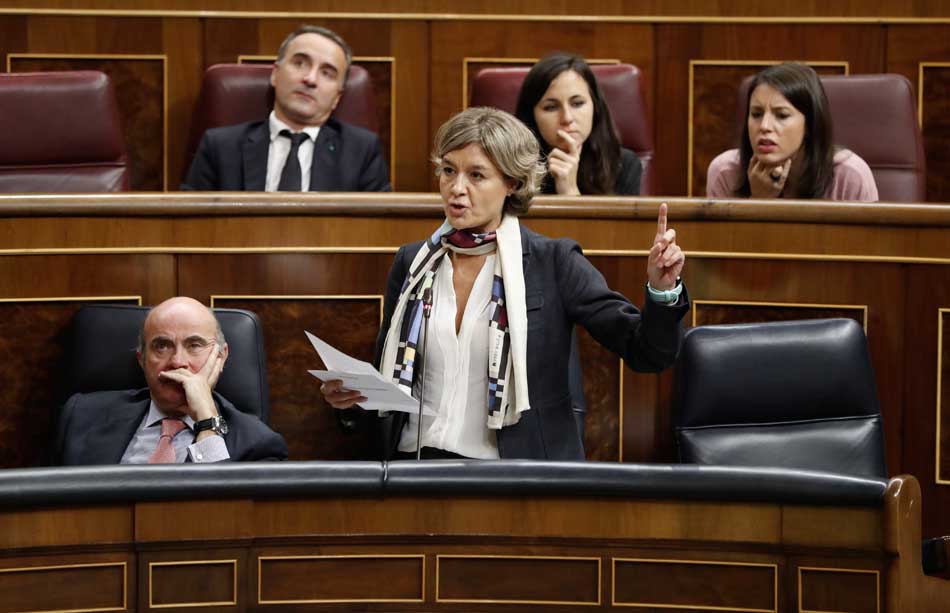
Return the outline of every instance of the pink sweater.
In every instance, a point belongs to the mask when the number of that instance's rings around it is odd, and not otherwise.
[[[834,155],[833,181],[826,191],[823,199],[828,200],[876,202],[879,198],[878,193],[871,170],[862,158],[848,149],[841,149]],[[736,189],[740,186],[744,171],[740,166],[739,149],[731,149],[720,154],[710,163],[707,174],[706,196],[710,198],[723,199],[736,198]]]

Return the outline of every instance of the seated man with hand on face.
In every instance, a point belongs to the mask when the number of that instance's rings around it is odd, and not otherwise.
[[[341,99],[352,59],[351,50],[344,40],[333,31],[317,26],[301,26],[283,41],[272,69],[270,81],[274,89],[274,105],[269,117],[263,120],[211,129],[204,134],[187,176],[181,186],[183,190],[218,191],[323,191],[376,192],[391,191],[387,168],[376,134],[333,118],[332,113]]]
[[[165,463],[273,460],[286,460],[289,451],[283,438],[254,416],[242,413],[213,389],[228,357],[228,346],[213,312],[199,302],[188,297],[175,297],[161,303],[150,311],[142,327],[137,355],[149,387],[139,390],[107,391],[72,395],[61,412],[55,444],[58,465]]]

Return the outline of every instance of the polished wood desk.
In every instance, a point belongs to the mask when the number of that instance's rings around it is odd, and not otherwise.
[[[439,197],[433,194],[267,195],[269,194],[135,194],[48,197],[7,195],[0,197],[0,341],[7,358],[0,367],[0,467],[31,466],[40,460],[57,394],[58,363],[69,318],[80,304],[98,299],[151,303],[181,293],[218,306],[242,306],[257,311],[266,329],[273,426],[288,438],[293,459],[371,458],[370,441],[341,435],[305,370],[320,365],[301,331],[307,329],[361,358],[370,358],[381,310],[381,296],[393,252],[400,244],[425,237],[440,220]],[[689,257],[684,275],[694,303],[688,325],[832,316],[854,317],[866,328],[885,421],[888,472],[915,474],[923,490],[925,535],[950,534],[950,366],[950,216],[950,206],[802,202],[710,201],[699,199],[670,199],[670,221]],[[586,438],[589,459],[660,462],[676,460],[669,419],[669,376],[640,375],[621,368],[618,360],[581,334],[586,393],[590,406]],[[546,235],[575,237],[611,285],[637,302],[643,301],[645,256],[653,236],[659,199],[540,197],[524,223]]]
[[[211,608],[221,611],[391,611],[455,611],[709,610],[759,612],[941,613],[950,601],[950,581],[923,575],[920,554],[920,491],[913,476],[877,482],[819,473],[805,476],[771,471],[641,465],[589,463],[506,467],[498,461],[480,479],[459,462],[425,466],[419,478],[412,478],[415,461],[390,464],[317,462],[266,466],[98,467],[44,471],[15,469],[0,476],[0,611],[101,611]],[[576,494],[566,494],[557,477],[580,479]]]

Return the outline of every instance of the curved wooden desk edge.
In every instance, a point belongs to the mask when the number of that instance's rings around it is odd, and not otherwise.
[[[0,217],[103,216],[272,216],[293,215],[410,216],[437,217],[441,215],[441,200],[436,193],[317,193],[285,194],[233,192],[192,192],[158,193],[137,192],[113,194],[0,194]],[[728,221],[921,226],[950,226],[950,204],[902,203],[859,203],[809,200],[795,201],[716,200],[675,197],[584,197],[538,196],[526,218],[563,219],[655,219],[660,203],[669,203],[671,220],[709,220]]]

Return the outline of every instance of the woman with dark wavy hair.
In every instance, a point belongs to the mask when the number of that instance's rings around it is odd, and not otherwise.
[[[548,174],[542,184],[542,193],[567,195],[602,194],[639,195],[642,166],[639,159],[632,151],[622,148],[603,94],[589,65],[578,55],[555,52],[538,61],[527,74],[520,91],[515,114],[535,135],[547,160]]]
[[[707,196],[713,198],[748,197],[763,199],[784,198],[862,201],[878,201],[878,193],[871,171],[865,161],[852,151],[834,146],[832,123],[827,98],[819,77],[812,68],[800,63],[784,63],[766,68],[755,76],[750,86],[746,106],[746,120],[739,149],[728,150],[715,158],[709,167],[707,175]]]

